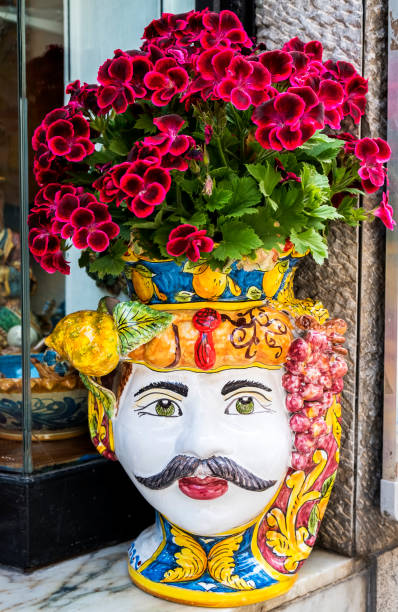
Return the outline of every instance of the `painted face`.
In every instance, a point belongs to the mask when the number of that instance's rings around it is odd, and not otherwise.
[[[245,369],[230,369],[215,373],[182,371],[156,372],[142,365],[133,365],[133,371],[120,398],[118,415],[113,421],[115,452],[120,462],[146,500],[173,523],[187,531],[205,536],[215,535],[243,525],[258,515],[273,497],[287,472],[292,446],[292,438],[281,380],[282,371],[253,367]]]

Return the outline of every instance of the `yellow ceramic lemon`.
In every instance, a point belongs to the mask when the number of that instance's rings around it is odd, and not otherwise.
[[[199,297],[210,300],[216,300],[223,294],[228,284],[229,288],[233,295],[237,296],[241,294],[241,289],[227,274],[217,271],[212,270],[211,267],[206,264],[202,264],[193,270],[193,279],[192,283],[194,291]]]
[[[278,290],[280,286],[285,273],[289,265],[288,260],[284,260],[277,262],[272,270],[264,273],[262,284],[263,290],[266,296],[266,297],[273,298]]]
[[[89,376],[102,376],[108,374],[119,364],[119,341],[117,329],[114,319],[110,314],[93,311],[79,311],[68,315],[59,322],[50,336],[45,341],[48,346],[56,351],[62,359],[69,361],[78,371]]]
[[[132,268],[131,274],[131,278],[134,288],[134,290],[140,301],[146,304],[150,302],[154,294],[154,292],[161,301],[165,301],[167,298],[164,294],[160,292],[152,279],[154,275],[148,268],[142,264],[138,264]]]

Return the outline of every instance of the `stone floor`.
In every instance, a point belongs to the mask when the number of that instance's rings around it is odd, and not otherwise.
[[[38,570],[30,574],[23,574],[7,568],[0,568],[0,612],[25,612],[61,610],[68,612],[107,612],[111,610],[117,612],[193,612],[193,607],[162,601],[139,590],[131,583],[127,571],[127,554],[128,544],[124,543]],[[366,577],[360,562],[321,550],[315,550],[300,572],[298,580],[290,592],[276,599],[246,607],[224,609],[225,611],[266,612],[270,610],[288,610],[292,612],[366,612]]]

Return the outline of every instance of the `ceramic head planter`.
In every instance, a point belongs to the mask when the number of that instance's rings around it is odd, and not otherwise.
[[[161,597],[210,607],[240,605],[271,597],[288,589],[313,545],[328,501],[338,462],[340,434],[340,394],[346,367],[343,357],[344,322],[330,319],[322,306],[293,296],[293,274],[299,258],[309,252],[319,265],[327,256],[327,233],[331,220],[354,225],[379,217],[390,230],[395,225],[386,192],[377,208],[369,211],[357,206],[356,195],[376,192],[385,182],[390,146],[380,138],[359,138],[341,131],[341,121],[347,117],[357,125],[365,111],[367,82],[350,63],[324,59],[320,41],[303,42],[296,37],[275,50],[263,52],[254,46],[236,15],[229,11],[214,13],[207,9],[178,15],[165,14],[147,26],[140,51],[117,51],[98,70],[98,84],[69,84],[70,103],[47,114],[34,134],[35,174],[39,188],[29,219],[29,245],[35,260],[48,272],[70,273],[64,255],[71,244],[82,251],[80,263],[99,282],[125,277],[132,301],[118,304],[101,303],[98,312],[72,313],[52,334],[48,343],[77,368],[90,391],[89,422],[92,439],[101,454],[120,461],[140,492],[159,512],[156,526],[137,537],[129,553],[132,579],[144,589]],[[120,361],[113,387],[105,377]]]
[[[342,377],[346,371],[343,348],[345,325],[342,320],[325,320],[327,315],[320,305],[292,300],[286,303],[277,300],[200,302],[141,306],[136,302],[117,305],[112,317],[103,311],[102,315],[114,329],[138,329],[136,322],[152,316],[158,327],[147,342],[137,342],[137,348],[127,347],[113,384],[114,400],[107,401],[110,391],[101,386],[93,387],[90,402],[90,428],[94,444],[103,455],[119,460],[137,488],[158,513],[156,524],[138,536],[129,550],[129,571],[135,584],[155,595],[180,602],[219,607],[242,605],[278,595],[290,588],[302,563],[311,552],[332,489],[339,458]],[[48,341],[56,349],[65,321]],[[100,329],[90,347],[102,346]],[[165,282],[159,271],[158,283]],[[76,362],[70,351],[68,357]]]

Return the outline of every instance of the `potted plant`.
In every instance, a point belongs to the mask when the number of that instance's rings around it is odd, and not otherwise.
[[[69,273],[66,252],[70,245],[81,250],[80,265],[101,282],[125,275],[132,301],[102,300],[97,311],[84,311],[66,316],[46,342],[79,370],[90,392],[89,421],[93,441],[101,454],[120,461],[142,494],[158,511],[157,525],[137,537],[130,550],[129,568],[133,581],[144,590],[167,599],[212,607],[240,605],[286,592],[313,547],[335,477],[339,457],[342,378],[346,372],[343,321],[331,319],[321,304],[293,297],[293,277],[299,259],[309,252],[320,265],[327,256],[327,232],[330,221],[338,220],[353,225],[379,217],[390,230],[395,225],[386,192],[376,210],[357,207],[357,196],[377,191],[385,182],[390,149],[384,139],[357,138],[342,131],[341,124],[348,116],[357,124],[365,111],[367,82],[350,63],[324,59],[320,41],[289,40],[281,49],[266,51],[254,44],[233,12],[202,10],[179,15],[166,14],[146,27],[141,50],[118,51],[99,68],[97,84],[69,84],[70,103],[49,113],[33,135],[35,177],[40,188],[29,218],[31,253],[46,271]]]

